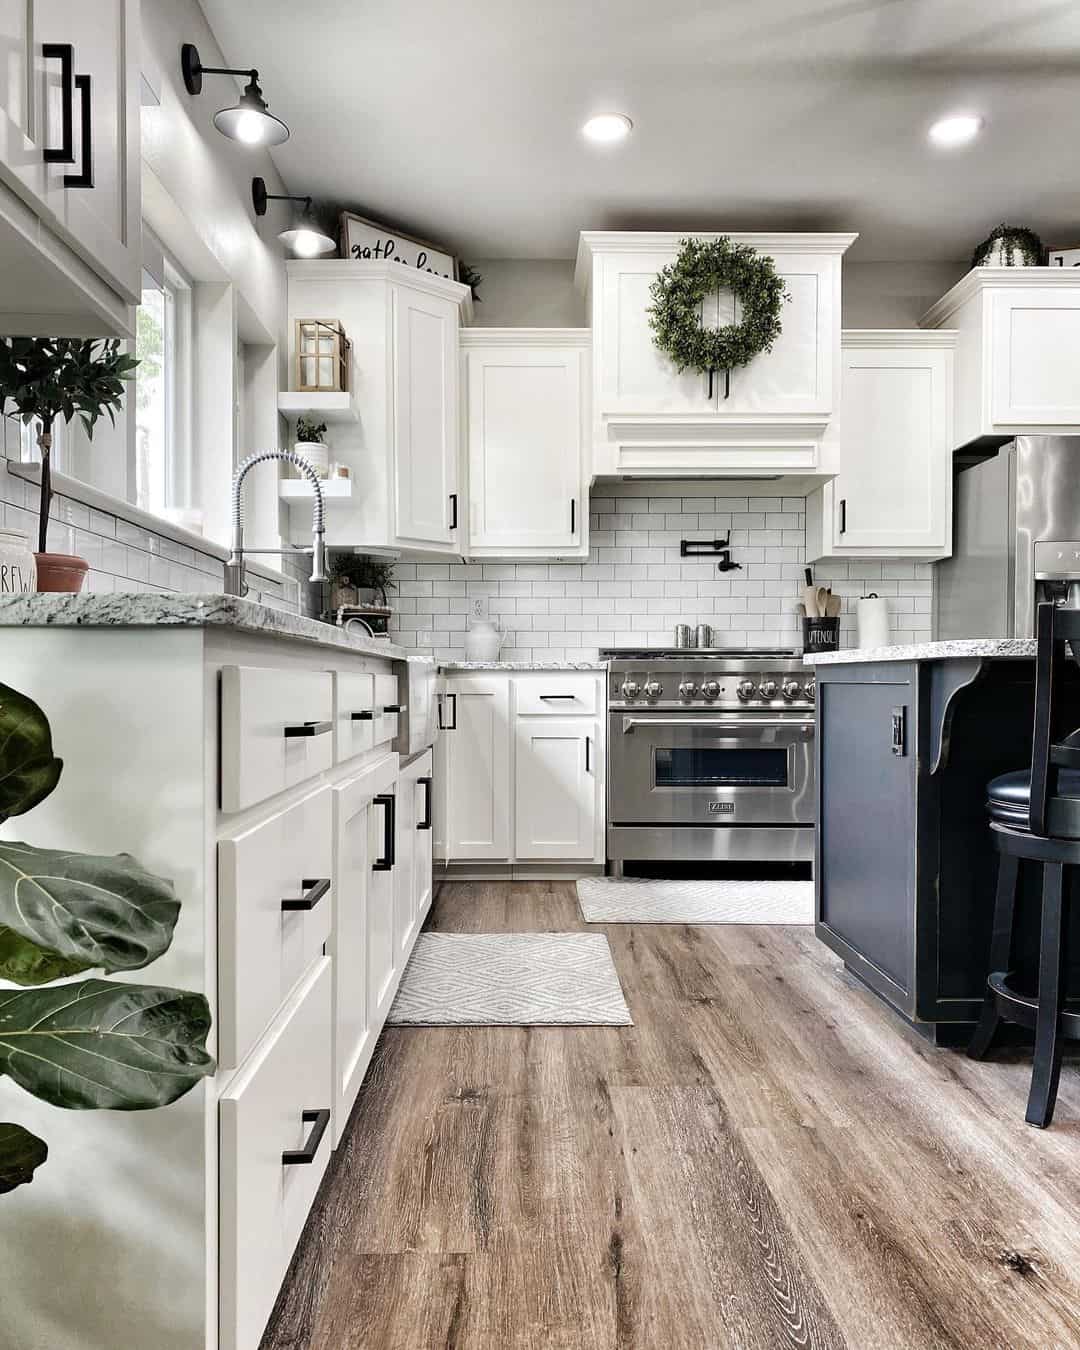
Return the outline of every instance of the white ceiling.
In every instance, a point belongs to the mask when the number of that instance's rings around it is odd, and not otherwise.
[[[230,63],[258,67],[270,105],[293,132],[273,156],[291,190],[343,204],[443,243],[467,258],[564,258],[573,256],[581,228],[791,228],[859,230],[854,256],[862,260],[961,259],[1000,221],[1034,226],[1051,244],[1080,243],[1080,5],[1073,0],[588,0],[413,0],[201,0]],[[955,109],[974,109],[988,120],[974,148],[946,153],[930,149],[925,136],[930,121]],[[578,132],[587,115],[603,110],[625,111],[636,123],[631,139],[618,147],[590,147]],[[202,102],[211,103],[223,86],[208,81]]]

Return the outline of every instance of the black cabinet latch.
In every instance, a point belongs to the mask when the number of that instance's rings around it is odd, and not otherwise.
[[[905,755],[906,749],[905,745],[906,711],[903,706],[893,707],[891,715],[892,733],[891,749],[894,756],[901,757]]]

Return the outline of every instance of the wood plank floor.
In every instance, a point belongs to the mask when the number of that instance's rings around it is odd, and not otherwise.
[[[631,926],[605,926],[635,1023],[634,1028],[398,1028],[384,1032],[343,1146],[331,1167],[264,1341],[263,1350],[705,1350],[799,1347],[904,1350],[1080,1347],[1080,1066],[1066,1064],[1055,1126],[1040,1133],[1022,1122],[1031,1060],[1017,1051],[983,1065],[921,1041],[850,977],[807,928]],[[444,886],[429,926],[444,931],[582,930],[572,884],[472,883]]]

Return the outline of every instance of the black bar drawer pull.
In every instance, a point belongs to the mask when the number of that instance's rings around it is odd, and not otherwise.
[[[891,720],[892,724],[892,735],[891,748],[893,756],[902,757],[905,753],[905,710],[903,706],[892,708]]]
[[[311,911],[329,891],[331,887],[331,879],[326,879],[303,879],[302,884],[303,894],[298,898],[288,898],[281,901],[281,911]]]
[[[585,769],[586,773],[591,773],[591,737],[586,734],[585,743]]]
[[[571,497],[570,508],[570,533],[572,537],[576,532],[576,499]]]
[[[372,721],[374,718],[374,709],[366,709],[368,710],[353,711],[350,715],[352,721]]]
[[[449,498],[451,509],[451,518],[449,526],[451,530],[458,528],[458,493],[452,493]]]
[[[573,694],[541,694],[539,697],[541,701],[576,701],[577,696]]]
[[[423,818],[417,825],[417,830],[432,830],[432,785],[433,781],[431,775],[419,776],[417,782],[425,788],[425,813]]]
[[[286,1166],[293,1165],[308,1165],[314,1162],[318,1149],[329,1123],[331,1114],[329,1109],[302,1111],[302,1123],[314,1125],[303,1147],[298,1150],[287,1150],[282,1152],[282,1164]]]
[[[842,535],[846,532],[847,524],[847,512],[846,499],[840,499],[840,516],[839,531]]]
[[[376,859],[372,866],[374,871],[391,871],[395,864],[395,814],[396,800],[394,794],[377,794],[373,800],[375,805],[382,807],[385,811],[384,822],[384,837],[383,856]]]
[[[447,693],[439,703],[439,717],[438,724],[440,730],[456,730],[457,726],[457,694]],[[453,719],[452,723],[447,723],[443,721],[443,712],[445,705],[453,700]]]
[[[65,174],[63,178],[64,188],[92,189],[94,185],[93,159],[92,112],[92,83],[90,75],[81,74],[74,77],[74,84],[81,96],[82,121],[81,126],[81,171],[76,174]]]
[[[45,60],[59,60],[61,67],[62,120],[62,144],[58,147],[45,147],[41,153],[44,163],[74,163],[74,149],[73,111],[74,91],[74,49],[72,44],[46,43],[42,45],[42,55]]]
[[[332,729],[332,721],[308,721],[300,724],[288,725],[284,727],[284,737],[289,738],[302,738],[318,736],[329,733]]]
[[[384,705],[382,711],[387,714],[398,714],[406,711],[406,706],[401,704],[392,704],[388,705]]]

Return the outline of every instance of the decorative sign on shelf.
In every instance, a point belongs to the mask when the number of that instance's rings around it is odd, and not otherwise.
[[[454,256],[435,245],[389,228],[350,212],[343,212],[341,216],[341,233],[344,257],[358,260],[392,260],[408,267],[442,276],[454,280],[458,280],[458,261]]]
[[[1080,266],[1080,247],[1070,247],[1050,250],[1048,257],[1048,265],[1052,267],[1060,267],[1071,268]]]

